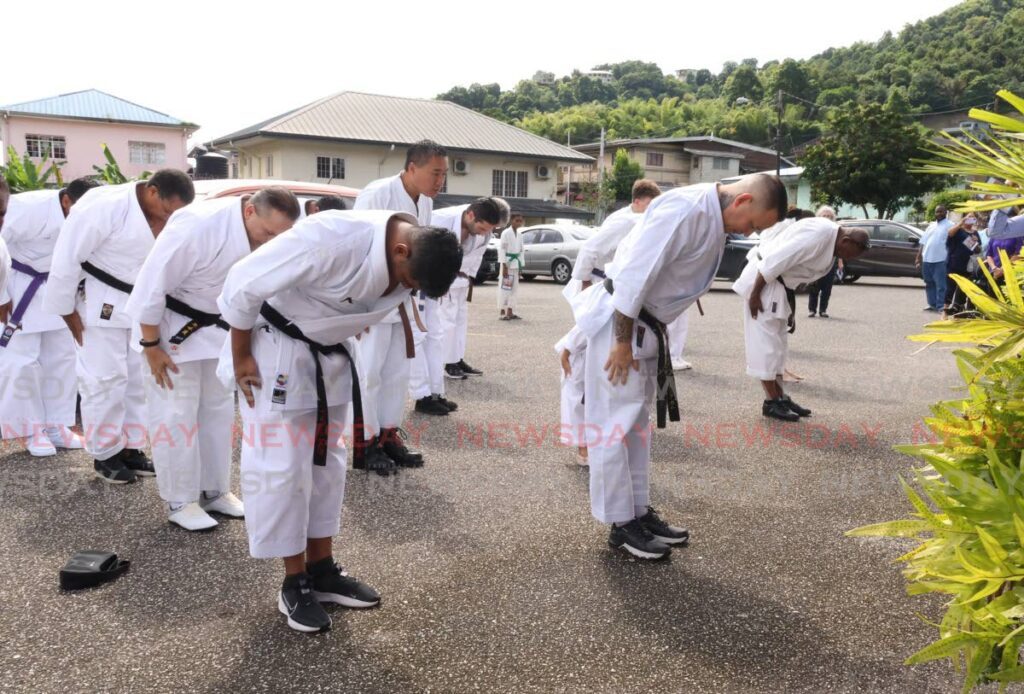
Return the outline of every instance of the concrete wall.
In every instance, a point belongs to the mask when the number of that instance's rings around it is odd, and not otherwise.
[[[62,168],[62,175],[65,180],[94,174],[93,165],[103,166],[106,162],[102,150],[102,144],[107,144],[124,173],[133,178],[146,170],[153,171],[160,168],[187,169],[186,157],[188,132],[184,129],[136,125],[116,122],[108,123],[74,120],[13,116],[3,121],[2,134],[5,149],[10,144],[22,156],[26,150],[26,135],[64,136],[66,143],[66,164]],[[165,162],[161,164],[132,164],[130,160],[129,141],[135,141],[165,144]]]

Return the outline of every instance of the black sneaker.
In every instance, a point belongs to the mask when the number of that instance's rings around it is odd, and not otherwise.
[[[458,404],[453,401],[447,399],[443,396],[435,394],[431,397],[433,397],[439,401],[443,406],[447,408],[449,412],[453,412],[458,410]]]
[[[660,518],[654,508],[649,506],[646,514],[638,519],[641,525],[651,532],[655,539],[669,545],[687,545],[689,538],[688,530],[675,526],[670,525]]]
[[[447,416],[450,410],[442,403],[433,396],[426,396],[417,400],[413,409],[419,413],[437,416]]]
[[[820,315],[821,318],[826,318],[826,319],[830,317],[828,313],[824,311],[821,311],[819,315]]]
[[[381,476],[387,476],[398,471],[395,461],[390,457],[386,453],[381,446],[377,436],[366,442],[365,453],[363,461],[363,465],[360,469],[375,473]]]
[[[127,467],[120,452],[106,460],[94,460],[94,466],[95,474],[106,482],[113,484],[124,484],[136,481],[136,473]]]
[[[465,374],[468,376],[482,376],[483,372],[467,364],[463,359],[457,363],[458,368]]]
[[[380,446],[386,455],[400,467],[423,467],[424,459],[420,452],[411,450],[403,443],[408,436],[402,428],[384,429],[380,437]]]
[[[445,377],[454,380],[464,380],[468,378],[467,374],[462,371],[458,364],[447,364],[445,367]]]
[[[794,422],[799,420],[799,415],[791,410],[783,400],[777,399],[767,399],[763,401],[762,412],[763,416],[780,420]]]
[[[811,415],[812,411],[797,404],[787,395],[782,396],[782,401],[788,408],[788,409],[795,413],[800,417],[807,417]]]
[[[319,602],[333,603],[352,608],[369,608],[378,606],[381,600],[380,596],[374,589],[352,577],[335,564],[331,557],[327,557],[313,564],[307,564],[307,570],[312,580],[313,594]]]
[[[671,548],[665,543],[655,538],[653,534],[636,519],[622,526],[613,526],[610,532],[608,543],[614,548],[620,548],[639,558],[649,560],[663,559],[671,554]]]
[[[319,603],[314,591],[313,581],[309,574],[302,573],[285,577],[279,596],[279,611],[287,617],[288,626],[295,630],[308,633],[320,632],[329,630],[331,626],[331,618]]]
[[[133,449],[125,448],[120,454],[126,467],[140,477],[151,477],[156,475],[155,469],[151,460],[146,456],[144,452],[138,449]]]
[[[817,314],[813,311],[812,311],[808,313],[808,318],[815,318]]]

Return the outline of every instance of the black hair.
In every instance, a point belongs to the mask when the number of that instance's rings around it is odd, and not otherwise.
[[[787,211],[784,218],[798,220],[815,217],[814,213],[808,210],[795,207]]]
[[[457,236],[443,228],[430,226],[428,227],[413,227],[410,248],[410,271],[420,290],[431,298],[439,298],[446,294],[460,271],[462,262],[462,250]]]
[[[300,215],[299,202],[295,195],[289,190],[281,186],[270,186],[257,191],[248,201],[256,207],[258,214],[263,215],[272,209],[282,213],[294,222]]]
[[[763,195],[762,205],[766,208],[775,210],[777,217],[777,221],[786,218],[788,207],[788,195],[784,184],[778,176],[766,174],[752,174],[755,178],[755,184]]]
[[[405,169],[408,169],[410,164],[415,164],[420,167],[428,164],[430,160],[436,157],[446,157],[448,153],[446,149],[434,141],[425,139],[415,143],[408,149],[406,154]]]
[[[183,172],[177,169],[165,168],[157,171],[150,178],[145,181],[146,186],[156,188],[160,197],[165,200],[176,197],[187,205],[192,203],[195,197],[194,187],[191,179]]]
[[[86,192],[101,185],[98,181],[88,177],[81,177],[73,180],[64,188],[59,192],[59,197],[67,195],[73,204],[77,202]]]
[[[348,208],[343,198],[337,195],[326,195],[317,200],[319,211],[334,210],[346,210]]]
[[[503,217],[503,211],[501,207],[495,199],[491,197],[482,197],[473,201],[468,207],[468,211],[473,212],[476,220],[481,221],[495,225],[499,225]]]

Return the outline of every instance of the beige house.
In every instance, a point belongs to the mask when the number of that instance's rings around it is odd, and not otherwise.
[[[507,199],[514,210],[522,211],[532,222],[557,218],[590,219],[589,212],[557,202],[558,171],[562,165],[585,165],[594,161],[587,155],[450,102],[342,92],[212,141],[208,145],[229,155],[231,178],[275,179],[333,183],[360,188],[373,180],[399,173],[403,169],[407,146],[422,139],[432,139],[449,150],[449,173],[445,189],[434,205],[457,204],[482,195],[498,195]]]
[[[717,181],[733,176],[775,168],[776,154],[774,150],[712,136],[645,139],[625,139],[606,141],[604,163],[606,172],[611,171],[617,150],[624,149],[631,160],[639,164],[647,178],[653,179],[664,189],[705,182]],[[598,182],[600,174],[599,165],[596,161],[589,164],[570,164],[561,173],[561,191],[565,191],[566,173],[574,194],[582,182]],[[599,158],[600,143],[590,143],[573,147],[578,151]],[[783,157],[781,166],[788,167],[793,163]]]

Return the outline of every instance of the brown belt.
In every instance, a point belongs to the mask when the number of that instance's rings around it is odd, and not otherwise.
[[[402,324],[405,336],[406,350],[406,355],[409,360],[415,358],[415,346],[412,331],[411,324],[405,302],[399,304],[398,309]],[[418,313],[417,315],[417,321],[419,324]]]
[[[466,302],[472,302],[473,286],[473,279],[469,275],[465,273],[460,271],[457,275],[467,279],[469,283],[467,297]]]

